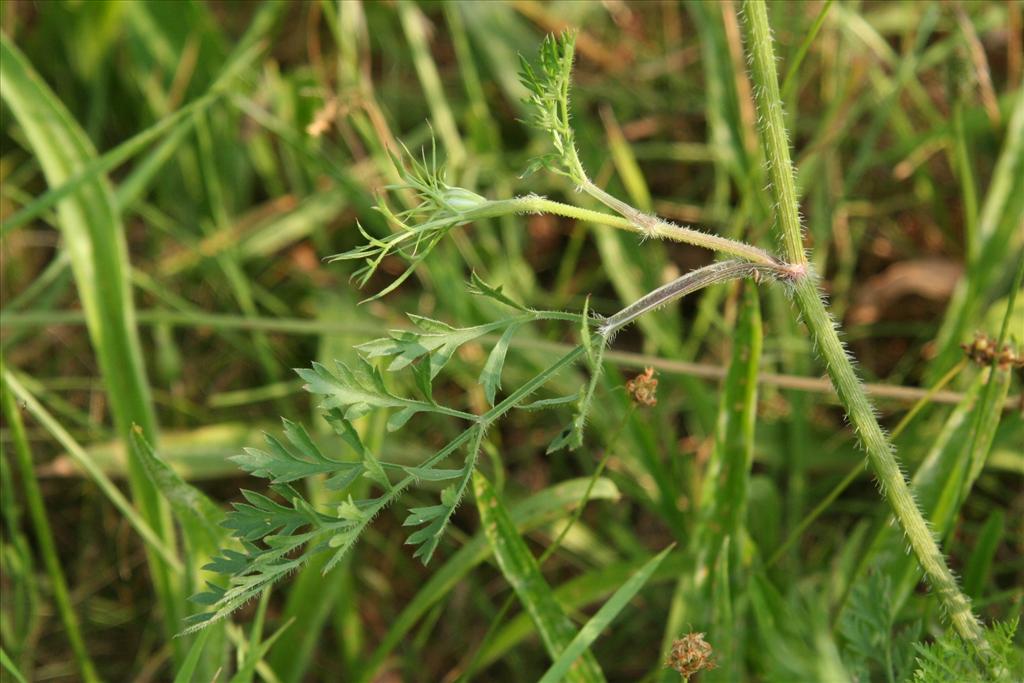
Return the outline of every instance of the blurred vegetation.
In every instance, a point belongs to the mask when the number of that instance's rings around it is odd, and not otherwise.
[[[520,571],[550,587],[545,606],[578,627],[663,549],[677,544],[580,661],[609,680],[679,680],[664,664],[677,638],[702,631],[718,665],[695,680],[902,680],[913,672],[920,642],[938,659],[949,648],[939,603],[920,586],[836,402],[782,290],[722,285],[645,317],[609,350],[583,448],[549,457],[544,450],[571,416],[569,407],[511,413],[487,432],[476,491],[502,503],[489,513],[465,501],[427,568],[402,544],[404,508],[435,502],[421,490],[379,516],[343,562],[324,578],[316,560],[222,624],[178,639],[225,531],[218,524],[241,488],[263,489],[227,459],[281,431],[280,417],[309,425],[313,441],[334,458],[349,452],[318,417],[292,368],[356,356],[353,346],[409,326],[406,311],[464,327],[493,321],[501,312],[466,286],[472,272],[531,307],[612,313],[681,273],[711,262],[710,252],[548,215],[507,216],[455,230],[393,293],[359,306],[403,272],[407,263],[390,256],[360,291],[350,263],[324,264],[322,258],[351,249],[391,228],[373,204],[399,176],[390,154],[437,144],[451,182],[492,199],[534,193],[599,209],[556,174],[523,172],[550,144],[528,126],[518,55],[534,56],[545,33],[579,27],[573,96],[579,156],[596,184],[645,211],[769,248],[772,213],[743,47],[740,5],[732,2],[15,2],[2,2],[0,203],[4,420],[2,432],[2,679],[103,680],[312,680],[376,681],[537,680],[553,661],[480,518],[520,531]],[[769,4],[809,246],[836,315],[950,561],[986,623],[1019,616],[1024,598],[1024,427],[1020,371],[989,367],[992,356],[960,349],[978,334],[1024,343],[1024,298],[1008,310],[1024,244],[1024,100],[1021,2],[836,2]],[[414,464],[458,433],[452,420],[415,421],[385,441],[386,421],[373,415],[356,423],[363,443],[389,461]],[[513,390],[572,347],[574,330],[553,322],[521,330],[508,351],[502,386]],[[433,385],[438,402],[482,414],[490,404],[477,379],[494,339],[465,344]],[[657,405],[634,405],[624,386],[647,366],[657,372]],[[589,375],[580,365],[553,378],[551,395],[572,394]],[[748,451],[753,463],[736,478],[720,470],[722,453]],[[303,492],[319,505],[342,502],[322,481]],[[558,538],[585,499],[586,505],[555,551],[531,564]],[[742,383],[744,368],[759,372],[756,388]],[[731,518],[728,535],[708,522]]]

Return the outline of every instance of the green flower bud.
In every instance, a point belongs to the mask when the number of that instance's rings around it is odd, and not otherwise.
[[[488,200],[484,197],[466,189],[457,187],[450,187],[444,193],[442,198],[445,204],[454,211],[461,213],[480,207],[488,203]]]

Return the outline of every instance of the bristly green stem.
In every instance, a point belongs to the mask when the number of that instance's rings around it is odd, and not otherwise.
[[[765,564],[766,568],[770,568],[778,562],[816,519],[822,515],[832,504],[860,475],[863,469],[863,464],[857,464],[848,473],[801,521],[790,533],[786,540],[779,546]],[[890,434],[890,441],[895,441],[921,410],[934,400],[934,396],[959,374],[967,364],[967,360],[963,359],[934,384],[912,407],[902,418]]]
[[[614,198],[587,181],[582,189],[622,215],[617,216],[582,208],[533,195],[518,197],[513,199],[493,201],[478,211],[486,214],[478,217],[491,217],[508,213],[547,213],[590,222],[636,233],[645,237],[653,237],[685,243],[738,257],[751,262],[774,267],[780,265],[778,260],[766,251],[752,245],[670,223],[636,210]]]
[[[861,441],[885,497],[901,526],[930,583],[959,635],[983,652],[989,650],[982,627],[974,615],[969,600],[960,590],[931,531],[916,502],[897,461],[894,450],[883,432],[820,295],[815,278],[809,272],[806,277],[793,278],[793,296],[823,360],[834,387]],[[792,167],[782,114],[772,40],[764,0],[744,0],[757,109],[762,125],[762,139],[768,163],[772,189],[775,195],[777,215],[776,223],[785,251],[786,260],[799,266],[806,264]]]
[[[570,90],[576,31],[567,31],[557,38],[550,36],[542,44],[540,66],[536,69],[523,59],[522,83],[532,94],[528,101],[536,107],[535,115],[531,120],[534,126],[548,133],[557,152],[558,163],[554,165],[544,164],[548,168],[572,181],[580,192],[588,194],[626,219],[626,228],[639,233],[646,238],[664,238],[691,244],[738,257],[748,261],[768,266],[779,266],[781,274],[786,274],[783,265],[769,253],[754,246],[673,224],[642,212],[609,194],[590,180],[578,156],[573,128],[570,119]],[[559,214],[550,207],[541,210]]]
[[[763,4],[746,0],[745,5],[750,35],[749,48],[753,61],[753,78],[755,86],[755,95],[772,190],[776,201],[776,228],[782,243],[786,260],[790,263],[800,265],[807,262],[803,244],[803,235],[794,180],[795,171],[791,161],[786,127],[783,120],[783,108],[775,69],[774,52],[766,11]]]

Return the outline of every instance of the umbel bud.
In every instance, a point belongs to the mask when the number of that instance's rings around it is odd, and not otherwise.
[[[460,187],[449,187],[443,194],[442,198],[444,203],[450,208],[458,213],[462,213],[477,208],[488,203],[486,198],[471,191]]]

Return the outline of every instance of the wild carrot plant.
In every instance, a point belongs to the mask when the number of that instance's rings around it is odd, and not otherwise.
[[[1020,449],[1024,428],[1011,388],[1020,384],[1024,231],[1024,97],[1019,4],[936,2],[441,3],[266,3],[230,9],[203,3],[15,3],[0,13],[2,136],[3,334],[0,340],[0,523],[0,677],[267,681],[483,680],[806,681],[1020,681]]]
[[[338,564],[375,517],[414,485],[444,484],[434,504],[410,508],[404,523],[414,555],[427,564],[435,554],[454,513],[468,493],[490,428],[511,410],[537,410],[572,404],[575,416],[547,448],[548,453],[580,447],[604,364],[603,359],[617,332],[645,314],[712,285],[747,278],[760,286],[782,286],[808,329],[892,513],[969,656],[975,656],[995,677],[1006,674],[1005,647],[998,661],[919,508],[887,436],[881,428],[822,297],[805,248],[786,128],[783,121],[773,48],[764,3],[753,0],[745,5],[747,42],[781,255],[754,245],[671,223],[635,208],[595,185],[580,161],[571,118],[570,94],[575,42],[573,31],[546,38],[536,64],[522,58],[520,77],[533,112],[527,122],[549,136],[552,151],[535,159],[526,172],[546,171],[566,178],[576,190],[615,212],[607,214],[533,195],[493,200],[449,183],[434,144],[428,153],[392,157],[404,181],[387,189],[414,193],[413,207],[396,213],[384,198],[376,207],[392,227],[392,233],[378,238],[363,230],[365,245],[327,259],[332,262],[362,262],[355,279],[365,286],[386,258],[398,256],[408,263],[403,273],[371,297],[378,298],[396,289],[450,232],[484,218],[546,213],[637,232],[641,239],[667,239],[706,248],[725,258],[684,274],[616,313],[604,317],[586,308],[579,312],[539,310],[522,305],[474,274],[469,290],[498,304],[510,313],[495,322],[464,328],[410,313],[412,327],[357,346],[355,360],[297,371],[337,435],[359,456],[347,463],[325,455],[301,425],[286,421],[283,440],[268,435],[265,449],[251,449],[234,459],[247,472],[270,481],[283,503],[253,492],[228,515],[226,524],[243,547],[227,550],[209,567],[229,577],[225,586],[214,585],[198,598],[211,609],[192,620],[192,629],[227,615],[317,554],[326,554],[325,574]],[[449,419],[463,424],[461,432],[415,467],[382,461],[363,444],[352,422],[374,411],[387,411],[387,431],[399,431],[412,419]],[[537,375],[501,396],[502,371],[511,341],[524,326],[560,322],[575,330],[579,344]],[[495,339],[478,379],[490,408],[480,415],[440,404],[434,397],[432,384],[461,346],[489,335]],[[312,476],[327,476],[326,488],[343,492],[361,478],[368,478],[378,493],[370,498],[349,498],[331,510],[315,509],[293,485]],[[534,398],[557,372],[579,361],[589,368],[590,379],[575,394]],[[388,377],[407,374],[416,390],[412,397],[392,390]]]

